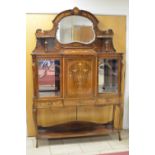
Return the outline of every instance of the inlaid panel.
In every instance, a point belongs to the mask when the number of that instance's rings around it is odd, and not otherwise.
[[[94,68],[94,59],[92,58],[87,58],[85,57],[84,59],[76,58],[69,58],[65,60],[65,96],[69,97],[73,97],[92,96],[94,95],[93,82],[94,84],[94,74],[95,72],[93,66]]]
[[[35,107],[35,108],[42,109],[50,108],[57,107],[63,107],[63,101],[61,100],[47,100],[43,101],[37,101]]]
[[[64,106],[75,106],[88,105],[95,105],[96,101],[95,99],[65,99],[64,102]]]
[[[97,100],[96,104],[98,105],[111,104],[119,104],[120,102],[120,98],[118,97],[99,97],[101,98],[97,98]]]

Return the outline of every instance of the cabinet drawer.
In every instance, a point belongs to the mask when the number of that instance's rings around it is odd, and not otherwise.
[[[50,100],[52,101],[49,100],[47,101],[38,101],[36,105],[37,108],[46,108],[59,107],[63,107],[63,103],[62,100]]]
[[[98,98],[96,103],[97,105],[108,104],[118,104],[120,101],[119,97],[115,97],[111,98]]]
[[[69,122],[75,121],[76,119],[76,107],[54,107],[52,108],[40,108],[38,109],[37,122],[38,125],[44,127],[48,127],[56,125],[63,124]]]
[[[82,100],[83,99],[79,100],[65,100],[64,103],[65,106],[72,106],[85,105],[95,105],[95,100],[90,99],[86,99]]]
[[[111,106],[97,106],[91,105],[93,106],[81,106],[77,108],[77,120],[80,121],[92,122],[99,123],[107,123],[111,121],[112,119],[112,112],[113,108],[111,104]]]

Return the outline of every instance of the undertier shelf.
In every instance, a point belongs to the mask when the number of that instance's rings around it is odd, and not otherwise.
[[[52,139],[69,138],[77,137],[90,136],[96,136],[109,134],[114,131],[113,129],[108,126],[107,128],[106,125],[95,125],[92,123],[86,123],[88,124],[82,123],[73,123],[71,124],[60,125],[53,127],[39,127],[38,134],[38,138]]]

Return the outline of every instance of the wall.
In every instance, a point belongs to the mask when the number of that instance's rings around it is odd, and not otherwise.
[[[27,5],[26,7],[27,13],[58,13],[62,11],[63,10],[70,9],[76,6],[80,8],[81,9],[88,10],[93,13],[95,14],[112,15],[128,15],[128,0],[64,0],[47,0],[41,1],[43,0],[37,0],[37,2],[31,0],[27,0]]]

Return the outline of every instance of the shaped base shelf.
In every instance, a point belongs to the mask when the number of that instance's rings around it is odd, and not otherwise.
[[[42,128],[40,127],[38,131],[38,135],[37,138],[46,139],[53,139],[70,138],[77,137],[92,136],[96,136],[110,134],[110,133],[115,131],[114,129],[108,128],[104,125],[96,125],[93,123],[84,122],[82,123],[73,122],[72,124],[68,124],[56,126],[54,127]]]

